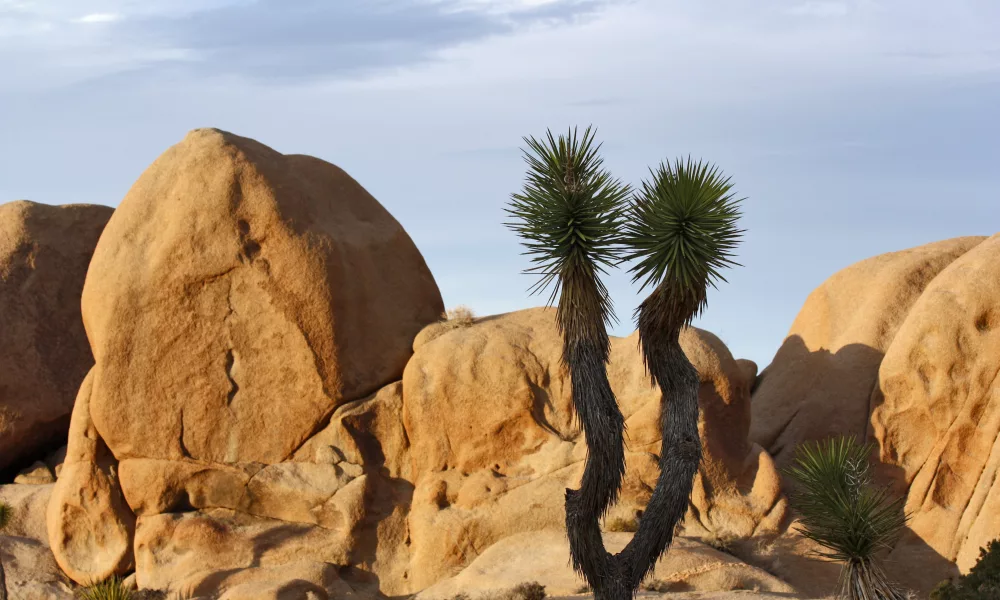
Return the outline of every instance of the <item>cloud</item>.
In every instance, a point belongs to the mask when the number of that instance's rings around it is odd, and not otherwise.
[[[202,9],[188,2],[104,2],[100,9],[81,18],[68,16],[74,5],[63,0],[44,3],[0,4],[0,56],[5,55],[2,22],[11,21],[12,31],[43,22],[50,24],[43,34],[18,39],[19,63],[10,67],[14,77],[0,85],[11,87],[50,87],[158,65],[181,69],[193,76],[230,76],[261,81],[297,82],[357,76],[375,71],[404,67],[429,61],[441,50],[515,32],[532,25],[562,23],[597,13],[614,0],[551,0],[544,2],[517,0],[486,4],[475,0],[257,0],[232,0],[205,4]],[[103,24],[100,28],[77,31],[66,29],[68,23]],[[183,61],[172,61],[169,56],[184,56]]]
[[[114,13],[92,13],[76,19],[76,22],[81,23],[112,23],[121,19],[121,15]]]

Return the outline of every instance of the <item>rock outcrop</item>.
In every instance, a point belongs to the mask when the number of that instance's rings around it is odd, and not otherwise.
[[[334,165],[308,156],[283,155],[252,140],[215,130],[195,130],[151,164],[120,204],[96,248],[82,295],[82,313],[96,362],[77,399],[67,454],[49,508],[49,538],[58,563],[77,583],[128,571],[136,554],[139,584],[160,581],[172,572],[143,532],[164,519],[226,509],[247,520],[248,531],[284,522],[310,528],[327,543],[320,561],[343,566],[365,558],[358,532],[377,525],[383,507],[392,514],[393,481],[371,481],[381,476],[368,431],[348,430],[354,419],[379,419],[363,404],[385,386],[397,389],[416,334],[444,312],[440,293],[422,257],[398,222],[356,182]]]
[[[788,465],[798,443],[843,434],[865,438],[871,409],[870,398],[877,382],[880,363],[912,307],[933,279],[947,266],[983,241],[984,237],[962,237],[872,257],[838,271],[809,295],[772,362],[761,374],[753,395],[750,439],[769,451],[779,466]]]
[[[911,512],[910,531],[895,547],[889,558],[916,584],[925,590],[953,572],[952,562],[964,572],[976,563],[980,548],[1000,536],[1000,484],[996,483],[1000,467],[1000,248],[1000,235],[993,235],[952,262],[933,279],[905,317],[879,368],[877,388],[872,395],[872,432],[879,445],[884,474],[907,494],[907,510]]]
[[[973,567],[981,547],[1000,536],[1000,489],[995,483],[1000,464],[1000,412],[996,409],[1000,395],[1000,310],[1000,236],[955,238],[868,259],[837,273],[810,295],[773,363],[761,374],[753,394],[751,438],[772,452],[778,464],[787,464],[797,444],[844,433],[878,443],[879,478],[906,499],[910,526],[888,556],[887,569],[896,580],[925,594],[940,581]]]
[[[55,206],[26,201],[16,201],[0,205],[0,470],[37,458],[38,453],[64,442],[77,389],[93,363],[80,312],[80,295],[94,248],[113,210],[109,207],[93,205],[71,205]]]

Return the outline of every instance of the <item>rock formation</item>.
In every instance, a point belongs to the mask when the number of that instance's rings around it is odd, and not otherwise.
[[[872,433],[878,442],[885,473],[907,497],[907,509],[912,515],[909,532],[888,557],[925,590],[950,574],[953,562],[964,572],[976,563],[980,548],[1000,536],[1000,484],[996,483],[1000,460],[1000,235],[993,235],[954,260],[931,281],[905,317],[879,368],[877,387],[872,394]]]
[[[753,396],[750,438],[770,452],[781,466],[788,465],[797,443],[822,439],[831,435],[848,434],[862,438],[867,434],[870,411],[870,397],[877,383],[879,366],[909,311],[928,285],[944,268],[985,239],[981,237],[962,237],[876,256],[854,264],[834,274],[809,295],[772,362],[761,374]]]
[[[31,460],[38,453],[64,443],[76,392],[93,361],[80,314],[80,297],[91,256],[112,209],[106,206],[86,205],[55,206],[25,201],[16,201],[0,205],[0,470]]]
[[[351,420],[336,413],[401,378],[417,333],[444,312],[439,291],[422,257],[400,225],[357,183],[337,167],[312,157],[280,154],[254,141],[215,130],[195,130],[151,164],[120,204],[96,248],[82,295],[83,318],[96,361],[77,399],[67,456],[49,506],[49,539],[59,565],[79,584],[129,570],[135,560],[139,585],[154,585],[171,574],[171,559],[162,557],[163,545],[147,543],[151,531],[197,531],[196,525],[232,513],[240,540],[287,531],[287,523],[300,524],[325,540],[318,561],[342,566],[352,564],[359,532],[376,502],[367,502],[377,487],[359,463],[344,459],[349,448],[314,443],[311,452],[299,453],[308,439]],[[202,537],[178,535],[178,544],[197,547]],[[219,559],[239,555],[235,541]]]
[[[995,482],[1000,456],[996,450],[1000,427],[998,371],[1000,367],[1000,236],[955,238],[868,259],[835,274],[809,296],[772,364],[760,376],[752,401],[751,438],[770,450],[780,465],[789,461],[796,444],[843,433],[877,442],[880,479],[906,498],[911,518],[908,530],[888,555],[887,569],[893,577],[924,595],[940,581],[974,565],[981,547],[1000,536],[1000,492]]]
[[[441,321],[442,299],[422,257],[400,225],[359,184],[329,162],[278,153],[256,142],[217,130],[196,130],[158,159],[138,180],[104,228],[82,289],[82,317],[96,361],[80,383],[66,448],[24,470],[17,485],[0,491],[23,514],[0,548],[23,563],[43,552],[37,581],[62,595],[68,583],[50,573],[58,568],[79,584],[133,571],[138,588],[169,590],[185,597],[229,600],[395,596],[420,592],[427,600],[495,588],[513,577],[542,579],[553,593],[574,593],[582,582],[568,569],[563,491],[578,484],[587,450],[573,411],[554,310],[540,308],[475,319]],[[717,336],[693,327],[682,332],[681,346],[701,377],[699,427],[704,456],[681,533],[647,585],[669,591],[751,588],[778,593],[811,593],[836,581],[836,566],[807,557],[809,546],[794,530],[778,466],[787,463],[796,444],[840,432],[878,441],[881,477],[907,496],[913,527],[893,551],[898,579],[923,591],[956,568],[970,566],[980,545],[1000,534],[995,484],[1000,417],[992,407],[1000,355],[1000,236],[951,240],[872,258],[837,273],[810,295],[773,362],[758,377],[756,363],[735,359]],[[604,522],[610,549],[624,546],[642,516],[658,474],[660,392],[645,371],[636,335],[613,339],[608,374],[627,423],[627,471],[621,498]]]

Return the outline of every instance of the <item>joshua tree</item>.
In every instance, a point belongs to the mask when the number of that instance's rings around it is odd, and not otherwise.
[[[0,500],[0,530],[4,530],[12,518],[12,508],[6,503]],[[5,576],[5,572],[3,568],[2,560],[0,560],[0,600],[7,600],[7,592]]]
[[[891,498],[887,489],[873,486],[869,457],[876,446],[871,443],[860,446],[853,438],[842,437],[821,442],[803,444],[797,450],[794,465],[786,472],[800,485],[791,495],[792,504],[800,515],[800,526],[803,534],[828,550],[817,554],[843,563],[840,597],[852,600],[904,600],[907,596],[887,578],[876,557],[877,551],[889,548],[898,538],[907,520],[903,505],[905,498]]]
[[[523,237],[535,266],[528,271],[542,274],[535,291],[557,282],[550,304],[559,292],[557,322],[563,337],[563,361],[569,370],[574,407],[582,425],[589,450],[580,490],[566,489],[566,520],[573,565],[585,578],[598,599],[629,600],[672,539],[675,524],[683,517],[701,454],[697,428],[699,378],[679,346],[678,333],[705,306],[706,286],[719,277],[718,269],[726,265],[740,233],[734,226],[739,215],[727,181],[715,169],[690,162],[661,166],[628,206],[629,188],[603,171],[589,127],[580,141],[573,132],[557,140],[548,132],[547,145],[526,137],[529,171],[523,193],[514,194],[508,213],[520,221],[507,224]],[[628,257],[639,261],[632,272],[655,288],[637,312],[642,352],[652,379],[663,390],[661,475],[635,536],[621,553],[614,556],[605,551],[599,521],[618,497],[624,472],[624,420],[608,381],[606,369],[610,347],[606,327],[613,317],[609,294],[598,276],[622,257],[622,241],[630,250]]]
[[[699,375],[680,347],[679,334],[706,306],[708,286],[725,279],[719,270],[735,264],[732,254],[744,231],[737,229],[741,199],[735,198],[729,178],[722,175],[717,167],[688,159],[659,165],[632,200],[626,230],[627,259],[637,261],[631,269],[635,280],[654,288],[636,311],[639,336],[645,364],[653,382],[662,392],[660,419],[662,437],[659,461],[660,475],[635,536],[616,558],[615,569],[630,597],[671,542],[676,524],[683,518],[701,457],[698,423]]]
[[[529,169],[523,191],[514,195],[507,212],[519,221],[507,224],[521,236],[534,265],[529,271],[543,276],[531,291],[540,291],[556,282],[549,300],[552,304],[558,292],[557,323],[563,338],[562,360],[569,372],[574,409],[582,424],[588,450],[581,490],[566,490],[567,523],[574,566],[583,573],[599,597],[606,588],[605,581],[611,582],[607,554],[603,549],[599,520],[618,496],[625,467],[624,450],[624,420],[608,380],[606,368],[611,348],[606,326],[614,319],[609,293],[599,277],[620,260],[620,234],[629,188],[605,172],[589,126],[579,140],[574,130],[556,140],[548,131],[547,145],[532,138],[524,138],[529,149],[524,152]]]

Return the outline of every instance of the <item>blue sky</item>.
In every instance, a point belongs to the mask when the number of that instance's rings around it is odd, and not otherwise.
[[[994,0],[580,0],[0,0],[0,201],[25,198],[43,202],[117,204],[145,167],[192,128],[212,126],[257,139],[283,152],[313,154],[343,167],[382,202],[407,229],[431,266],[448,306],[466,304],[482,316],[542,304],[545,296],[527,296],[530,279],[515,235],[504,227],[503,207],[522,182],[521,136],[594,124],[610,170],[636,185],[658,161],[688,154],[717,163],[745,198],[743,226],[748,230],[729,282],[710,292],[708,310],[696,324],[720,335],[736,356],[768,364],[808,293],[835,271],[868,256],[962,235],[990,235],[997,231],[1000,197],[1000,4]],[[620,322],[616,334],[632,331],[632,311],[641,299],[625,271],[608,277]]]

